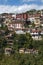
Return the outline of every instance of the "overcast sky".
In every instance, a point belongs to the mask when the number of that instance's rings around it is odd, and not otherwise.
[[[27,11],[31,9],[38,9],[36,10],[40,9],[43,9],[43,0],[0,0],[0,13],[21,13]]]

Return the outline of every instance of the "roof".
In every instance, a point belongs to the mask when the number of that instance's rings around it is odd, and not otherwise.
[[[5,50],[12,50],[12,48],[5,48]]]

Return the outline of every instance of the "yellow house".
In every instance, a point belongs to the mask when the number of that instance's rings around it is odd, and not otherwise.
[[[40,18],[35,18],[34,25],[35,23],[35,27],[39,27],[40,25]]]

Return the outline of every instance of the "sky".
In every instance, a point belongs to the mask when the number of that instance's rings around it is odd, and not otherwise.
[[[38,10],[43,9],[43,0],[0,0],[0,13],[20,13],[25,12],[29,10],[34,9]]]

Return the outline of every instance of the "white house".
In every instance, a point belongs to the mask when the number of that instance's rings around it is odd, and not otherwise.
[[[9,57],[12,51],[12,49],[10,48],[5,48],[5,55],[9,55]]]
[[[9,22],[8,29],[18,30],[23,28],[24,27],[24,23],[20,21],[12,21],[10,24]]]

